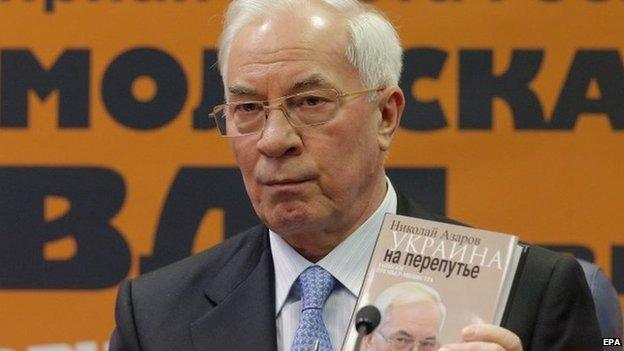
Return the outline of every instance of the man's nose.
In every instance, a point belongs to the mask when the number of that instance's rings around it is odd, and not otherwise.
[[[269,157],[275,158],[287,155],[297,155],[301,153],[303,149],[303,144],[300,136],[297,131],[292,125],[288,119],[285,111],[281,108],[273,108],[268,110],[264,128],[261,133],[262,133],[257,145],[261,153]]]

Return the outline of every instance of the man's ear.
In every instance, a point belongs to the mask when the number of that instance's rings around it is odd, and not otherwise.
[[[387,151],[389,148],[394,135],[399,126],[401,118],[405,105],[405,98],[401,89],[397,86],[393,86],[385,89],[382,93],[378,107],[381,113],[381,119],[378,128],[378,140],[381,151]]]

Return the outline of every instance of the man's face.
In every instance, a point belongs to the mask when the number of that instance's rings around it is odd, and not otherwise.
[[[434,302],[426,301],[413,303],[388,308],[385,313],[382,323],[377,329],[364,340],[364,345],[366,350],[375,351],[431,351],[436,350],[439,346],[438,332],[441,319],[441,315],[438,307]]]
[[[318,241],[314,235],[333,232],[351,232],[355,223],[370,215],[379,202],[374,197],[385,192],[385,182],[383,178],[383,153],[379,130],[382,123],[379,101],[369,102],[364,94],[342,99],[335,118],[323,125],[300,128],[292,127],[280,109],[271,110],[261,133],[233,138],[231,145],[254,209],[265,224],[281,235],[296,248],[305,247],[308,243]],[[345,24],[332,14],[319,7],[302,8],[302,16],[285,15],[252,23],[241,30],[233,42],[230,50],[226,75],[226,88],[229,101],[246,101],[271,100],[296,93],[322,88],[333,88],[341,92],[351,92],[363,89],[357,71],[344,57],[347,41]]]

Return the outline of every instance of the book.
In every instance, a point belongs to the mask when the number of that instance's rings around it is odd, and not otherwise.
[[[363,339],[361,350],[371,351],[412,349],[416,343],[420,350],[436,350],[442,345],[461,341],[461,331],[466,325],[482,322],[500,325],[505,317],[505,308],[513,288],[514,278],[529,247],[519,243],[517,236],[445,223],[392,214],[386,214],[380,230],[357,303],[341,351],[353,351],[357,337],[355,326],[355,314],[365,305],[375,305],[381,313],[381,322],[375,330]]]

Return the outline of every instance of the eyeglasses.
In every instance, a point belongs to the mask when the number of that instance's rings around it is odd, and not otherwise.
[[[381,91],[386,88],[379,88],[369,89],[346,93],[342,93],[334,89],[319,89],[286,96],[267,101],[255,101],[233,102],[222,104],[215,107],[210,115],[215,121],[222,136],[229,137],[242,136],[257,133],[263,130],[267,118],[270,110],[275,109],[281,110],[291,125],[297,128],[320,125],[328,122],[335,117],[340,107],[340,100],[346,97]]]
[[[417,346],[416,351],[433,351],[437,350],[438,344],[436,340],[430,340],[428,339],[420,341],[415,340],[412,338],[401,333],[391,335],[387,337],[378,329],[374,332],[382,337],[390,346],[391,349],[395,351],[410,351],[414,349],[414,346]]]

